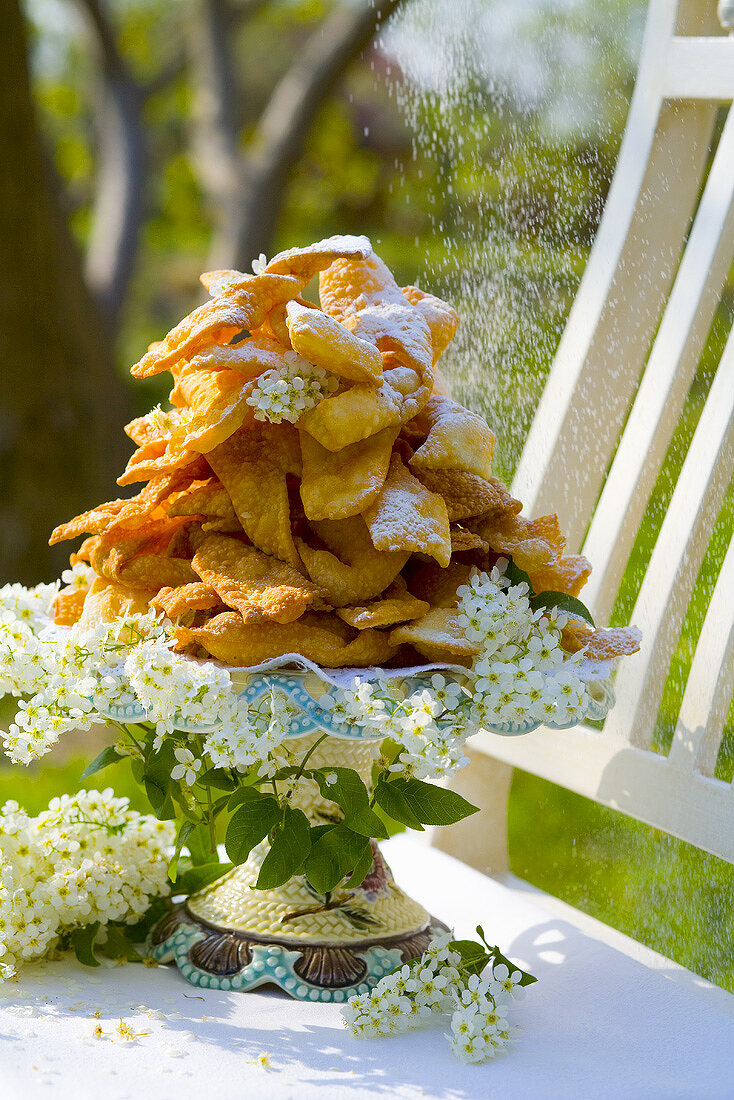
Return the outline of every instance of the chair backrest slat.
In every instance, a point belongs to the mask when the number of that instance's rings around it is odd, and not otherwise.
[[[734,334],[732,330],[658,536],[633,613],[633,621],[640,623],[644,633],[641,652],[621,665],[616,682],[618,701],[605,723],[605,731],[643,748],[650,745],[668,670],[699,569],[734,469]]]
[[[526,442],[514,480],[514,491],[532,513],[556,511],[572,550],[580,547],[623,421],[638,382],[673,280],[705,167],[716,111],[710,104],[689,103],[680,107],[652,102],[639,84],[631,108],[630,121],[597,239]],[[603,408],[606,414],[600,419],[596,411]]]
[[[675,282],[641,383],[582,548],[595,567],[583,596],[601,621],[607,621],[644,512],[682,409],[734,256],[734,112],[729,114]]]
[[[734,689],[734,538],[732,538],[713,592],[688,678],[669,756],[670,764],[687,772],[697,771],[706,776],[714,774],[728,710]]]
[[[734,38],[715,39],[683,36],[673,38],[668,49],[661,81],[661,93],[664,98],[703,99],[711,101],[730,102],[734,97]]]

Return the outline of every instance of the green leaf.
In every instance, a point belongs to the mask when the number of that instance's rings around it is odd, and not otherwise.
[[[225,848],[231,860],[236,864],[244,863],[254,846],[261,842],[280,819],[281,811],[277,799],[272,795],[259,794],[256,798],[246,800],[234,813],[227,827],[225,838]]]
[[[235,809],[240,805],[247,802],[264,796],[257,786],[248,786],[239,787],[228,799],[228,809],[231,811]]]
[[[106,957],[113,959],[123,959],[133,962],[142,962],[142,957],[126,934],[126,926],[109,923],[106,928],[106,942],[96,945],[96,950]]]
[[[513,586],[524,583],[528,586],[529,594],[532,598],[534,591],[531,580],[527,572],[522,569],[513,561],[512,557],[509,557],[507,567],[504,574]]]
[[[375,800],[389,817],[417,831],[423,831],[423,826],[399,787],[394,782],[389,782],[381,776],[375,788]]]
[[[237,782],[225,768],[212,768],[197,777],[197,782],[206,787],[211,787],[225,791],[234,791],[238,786]]]
[[[517,971],[521,972],[522,977],[519,983],[520,988],[536,983],[538,979],[528,972],[523,971],[518,965],[514,963],[502,954],[496,945],[493,949],[492,968],[499,964],[504,964],[508,969],[510,973]]]
[[[344,812],[345,824],[354,831],[368,837],[387,839],[388,833],[383,822],[369,807],[369,794],[363,781],[355,770],[345,767],[325,767],[316,770],[312,773],[323,797],[332,801],[341,807]]]
[[[263,861],[256,885],[257,889],[272,889],[283,884],[300,870],[309,854],[311,845],[309,820],[301,810],[288,806],[284,809],[283,820],[274,828],[270,848]]]
[[[235,866],[232,862],[211,862],[188,868],[180,874],[175,892],[189,894],[194,893],[227,874]]]
[[[175,743],[171,738],[164,741],[159,751],[148,755],[143,776],[143,781],[146,793],[154,812],[159,819],[166,819],[176,816],[172,801],[169,795],[175,784],[171,777],[171,773],[176,763],[174,752]]]
[[[310,839],[312,847],[320,837],[335,826],[332,824],[325,824],[317,826],[311,826],[310,833]]]
[[[358,860],[351,875],[346,884],[346,889],[353,889],[359,886],[372,869],[374,862],[374,855],[371,844],[364,847],[362,855]]]
[[[461,967],[470,973],[480,975],[491,960],[491,957],[483,946],[472,940],[455,940],[448,945],[450,949],[459,953],[461,957]]]
[[[144,943],[150,931],[165,915],[171,911],[171,905],[170,900],[159,898],[151,899],[149,907],[137,923],[133,925],[125,925],[125,934],[131,943]]]
[[[99,929],[99,921],[74,930],[70,933],[70,942],[75,952],[77,959],[84,965],[97,968],[100,964],[95,955],[94,948],[95,942]]]
[[[339,824],[328,828],[314,844],[305,865],[305,873],[308,880],[315,890],[321,894],[325,894],[335,888],[347,874],[360,870],[364,863],[366,849],[372,850],[368,839],[353,831],[344,824]]]
[[[452,824],[478,811],[476,807],[455,792],[412,778],[408,779],[396,778],[386,784],[394,800],[402,805],[404,814],[406,810],[423,824],[436,825],[447,825]],[[390,807],[383,807],[393,816],[397,816]],[[406,817],[398,816],[398,820],[406,821]]]
[[[176,882],[177,868],[182,848],[188,838],[196,828],[196,824],[185,819],[180,825],[177,833],[174,852],[168,864],[168,876],[171,882]]]
[[[114,763],[126,758],[117,752],[114,747],[108,746],[90,763],[82,774],[81,779],[83,780]]]
[[[560,610],[582,618],[595,628],[594,619],[586,606],[578,599],[566,593],[555,591],[544,591],[530,599],[530,606],[533,611],[541,609],[549,610],[556,607]]]
[[[195,866],[211,862],[216,856],[216,852],[212,853],[210,832],[207,823],[201,822],[195,826],[192,832],[187,836],[186,843],[191,859],[192,864]]]

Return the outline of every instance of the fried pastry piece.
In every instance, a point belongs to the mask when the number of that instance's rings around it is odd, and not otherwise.
[[[230,666],[248,667],[287,653],[296,653],[326,667],[365,667],[384,664],[396,651],[387,634],[367,629],[356,634],[343,622],[327,614],[307,613],[293,623],[283,624],[272,622],[247,625],[235,611],[216,616],[199,628],[179,628],[176,635],[180,647],[195,643],[215,658]]]
[[[214,344],[202,348],[187,362],[187,367],[196,370],[231,370],[240,376],[240,381],[255,379],[265,371],[282,366],[284,353],[289,350],[286,343],[262,336],[250,336],[233,345],[222,346]]]
[[[564,650],[571,653],[575,653],[582,649],[588,642],[594,632],[594,628],[584,619],[573,617],[569,617],[567,624],[561,631],[561,645]]]
[[[286,307],[286,321],[292,348],[307,360],[340,377],[353,381],[375,384],[383,369],[382,357],[376,346],[354,335],[338,321],[320,310],[310,309],[292,300]]]
[[[118,485],[125,486],[140,481],[146,481],[157,475],[170,472],[178,466],[185,463],[180,454],[171,453],[168,449],[168,438],[163,438],[153,439],[139,447],[130,458],[124,472],[117,480]]]
[[[426,602],[418,599],[410,594],[402,577],[398,576],[395,580],[385,591],[382,597],[361,606],[336,609],[336,613],[343,621],[360,630],[375,627],[384,627],[423,617],[430,609],[430,605]]]
[[[448,566],[451,556],[451,539],[447,509],[442,497],[429,491],[406,468],[398,455],[393,454],[385,484],[376,502],[367,509],[364,515],[374,547],[382,551],[401,551],[420,552],[434,557],[442,567]]]
[[[574,596],[578,596],[591,573],[592,568],[590,562],[582,555],[559,558],[557,562],[529,573],[530,578],[533,588],[536,593],[544,591],[560,591]]]
[[[434,563],[427,563],[419,567],[411,577],[408,585],[409,589],[416,597],[429,603],[432,607],[447,608],[455,608],[457,603],[457,591],[460,586],[468,583],[473,567],[463,562],[451,561],[448,567],[443,569]]]
[[[98,576],[87,593],[83,612],[79,620],[82,627],[87,628],[130,615],[147,613],[150,599],[155,595],[155,590],[130,587]]]
[[[407,299],[425,318],[429,326],[433,350],[433,367],[453,339],[458,325],[458,316],[453,308],[446,302],[411,285],[402,288],[402,293]]]
[[[494,434],[483,419],[445,396],[435,395],[430,398],[422,412],[419,423],[427,429],[427,439],[415,452],[410,465],[415,469],[463,470],[485,479],[489,478],[494,450]]]
[[[78,622],[83,612],[85,602],[89,589],[85,587],[81,588],[75,585],[64,588],[60,590],[53,604],[54,616],[53,620],[56,625],[71,626]]]
[[[252,332],[260,328],[273,309],[298,296],[313,274],[336,255],[364,255],[366,243],[355,244],[360,238],[341,238],[344,251],[317,246],[280,254],[262,274],[251,275],[236,271],[212,271],[201,276],[201,281],[214,299],[197,308],[167,335],[165,339],[151,346],[146,354],[132,369],[131,373],[138,378],[148,377],[173,366],[182,359],[189,358],[208,344],[227,345],[234,335],[245,330]],[[285,273],[291,268],[299,274]]]
[[[169,619],[177,619],[191,611],[210,610],[221,606],[222,602],[216,592],[205,584],[200,582],[194,582],[176,587],[164,587],[150,600],[150,605],[155,611],[164,613]]]
[[[589,639],[584,648],[585,657],[595,661],[608,660],[635,653],[640,650],[641,638],[641,631],[633,626],[621,628],[598,629]]]
[[[356,260],[365,259],[372,255],[372,244],[367,236],[343,235],[336,234],[304,247],[297,247],[280,252],[267,263],[264,272],[293,275],[306,283],[318,272],[328,267],[336,261],[350,258]]]
[[[460,521],[472,516],[482,516],[492,513],[502,512],[519,513],[522,509],[522,503],[511,495],[500,480],[492,476],[486,479],[462,470],[440,470],[416,468],[415,474],[427,488],[440,494],[445,499],[450,521]]]
[[[234,532],[242,529],[227,491],[217,478],[211,478],[204,482],[193,483],[191,489],[178,494],[168,506],[168,517],[185,516],[201,516],[203,531],[226,528]]]
[[[384,485],[390,461],[391,449],[397,435],[397,428],[386,428],[375,435],[334,452],[329,451],[304,431],[299,433],[303,466],[300,492],[306,517],[313,520],[342,519],[360,514],[376,500]]]
[[[273,309],[296,297],[315,274],[339,258],[351,257],[362,258],[371,254],[371,244],[366,237],[334,236],[305,247],[289,249],[276,255],[259,274],[254,275],[232,270],[212,271],[201,275],[201,281],[213,298],[224,297],[246,307],[253,314],[247,327],[251,332],[261,326]]]
[[[167,551],[177,532],[188,521],[186,517],[153,521],[127,529],[119,527],[100,536],[90,556],[90,564],[98,575],[112,581],[135,588],[147,588],[156,591],[165,586],[175,587],[197,579],[188,560],[167,555]]]
[[[225,536],[211,534],[200,543],[192,562],[193,568],[205,584],[218,594],[224,604],[240,612],[243,621],[247,624],[272,620],[279,623],[289,623],[299,618],[308,607],[323,600],[326,593],[286,563],[262,553],[257,549]]]
[[[327,398],[301,415],[298,421],[298,427],[306,431],[326,449],[335,452],[372,436],[386,428],[399,425],[403,418],[403,395],[392,386],[389,375],[393,372],[385,372],[378,385],[359,383],[341,392]],[[411,372],[418,383],[417,375]]]
[[[473,550],[479,550],[486,553],[490,549],[488,544],[478,535],[474,532],[460,526],[452,524],[450,529],[451,545],[451,550],[452,554]]]
[[[394,645],[410,644],[429,660],[466,663],[479,651],[466,637],[456,609],[439,607],[431,610],[422,618],[414,622],[396,627],[389,633],[390,640]]]
[[[563,550],[565,539],[561,533],[556,515],[540,517],[532,520],[510,513],[497,513],[479,519],[466,521],[466,526],[480,535],[495,552],[512,556],[514,562],[530,574],[557,562]]]
[[[288,425],[257,425],[250,430],[237,432],[208,453],[208,460],[228,494],[238,518],[253,545],[264,553],[288,563],[301,573],[303,568],[293,540],[286,474],[300,474],[301,463],[297,432]]]
[[[131,374],[137,378],[147,378],[169,368],[179,360],[190,356],[202,346],[211,343],[227,344],[234,335],[245,329],[249,329],[253,318],[258,316],[258,306],[264,316],[266,311],[255,301],[242,306],[224,298],[217,298],[197,308],[169,332],[163,341],[152,344],[142,359],[131,368]]]
[[[421,390],[405,410],[405,419],[411,419],[423,407],[432,388],[433,349],[429,325],[423,314],[410,303],[398,286],[392,274],[382,260],[373,255],[361,260],[338,260],[320,275],[319,292],[322,309],[342,323],[356,336],[375,345],[383,352],[392,352],[401,365],[413,368],[423,383]]]
[[[82,534],[100,534],[107,530],[110,524],[131,501],[128,499],[118,499],[100,505],[56,527],[49,540],[50,545],[69,539],[77,537]]]
[[[100,534],[117,525],[130,526],[138,522],[143,523],[168,496],[189,483],[191,475],[199,472],[198,464],[184,467],[171,473],[153,478],[146,487],[134,497],[107,502],[61,525],[54,530],[49,541],[51,545],[82,534]]]
[[[196,369],[189,365],[180,373],[171,397],[172,402],[186,404],[188,413],[173,430],[169,443],[169,451],[206,453],[230,436],[245,423],[252,423],[254,419],[253,411],[247,401],[255,386],[255,381],[245,381],[238,372],[226,369],[216,370]]]
[[[360,516],[341,521],[322,521],[313,524],[314,530],[329,549],[315,549],[302,539],[297,539],[296,543],[303,562],[312,581],[327,592],[329,601],[335,607],[358,605],[381,594],[394,579],[408,560],[409,552],[384,553],[375,549],[364,521]]]
[[[92,554],[99,541],[99,536],[91,536],[83,541],[77,551],[70,554],[69,561],[70,566],[80,563],[89,563]]]

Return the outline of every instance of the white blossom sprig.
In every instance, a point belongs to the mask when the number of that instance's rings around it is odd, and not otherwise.
[[[495,948],[486,943],[482,930],[477,928],[483,943],[454,940],[451,933],[438,934],[420,958],[403,965],[381,979],[370,993],[353,996],[341,1010],[345,1024],[356,1038],[378,1038],[426,1027],[448,1024],[451,1033],[446,1035],[451,1051],[462,1061],[472,1063],[486,1062],[508,1047],[514,1037],[514,1030],[508,1019],[511,1003],[524,994],[524,988],[537,979],[513,965]]]
[[[277,424],[284,420],[295,423],[304,412],[320,403],[323,399],[339,387],[336,377],[318,366],[310,363],[290,349],[284,353],[282,366],[262,372],[246,402],[255,409],[255,419]]]
[[[0,810],[0,982],[14,978],[23,963],[43,957],[64,937],[90,925],[99,925],[102,937],[109,922],[138,923],[153,899],[169,895],[167,865],[175,834],[175,824],[131,811],[127,798],[115,798],[111,789],[100,792],[87,790],[53,799],[47,810],[32,818],[15,802],[7,802]]]

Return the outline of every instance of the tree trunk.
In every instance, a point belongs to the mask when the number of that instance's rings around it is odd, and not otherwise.
[[[121,428],[128,411],[124,385],[116,374],[107,327],[85,286],[78,252],[60,211],[58,196],[44,158],[30,92],[26,32],[18,0],[8,0],[4,10],[4,47],[0,83],[0,146],[6,153],[0,160],[0,415],[0,581],[15,580],[31,583],[57,576],[69,551],[62,546],[50,550],[46,542],[53,526],[115,493],[115,478],[124,462],[125,446]]]
[[[148,153],[142,114],[146,96],[145,91],[132,76],[118,49],[114,33],[99,0],[80,0],[80,5],[89,25],[98,68],[97,108],[95,121],[98,141],[97,176],[91,229],[84,270],[86,282],[110,328],[111,338],[115,334],[137,254],[141,229],[145,214],[145,187]]]
[[[399,7],[402,0],[363,0],[362,5],[339,5],[310,37],[274,90],[257,127],[251,152],[243,157],[238,153],[239,139],[222,98],[228,95],[234,81],[218,82],[210,76],[213,62],[220,73],[229,67],[226,36],[220,33],[221,19],[200,21],[199,57],[209,59],[209,69],[200,63],[196,68],[198,99],[209,107],[199,113],[208,125],[207,146],[208,164],[201,178],[219,218],[208,266],[249,270],[251,261],[263,252],[269,255],[292,169],[301,156],[315,116],[350,63],[368,46],[377,31]],[[202,0],[205,11],[221,8],[222,0]]]

